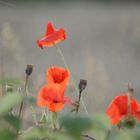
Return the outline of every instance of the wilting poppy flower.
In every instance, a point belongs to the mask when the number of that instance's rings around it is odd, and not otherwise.
[[[43,38],[39,40],[37,40],[37,44],[38,44],[40,48],[46,47],[50,47],[53,46],[53,45],[58,43],[66,39],[66,37],[65,30],[62,28],[58,29],[60,30],[55,30],[52,23],[50,21],[47,25],[46,30],[46,32]]]
[[[111,104],[110,104],[106,111],[106,113],[109,117],[113,125],[114,125],[118,124],[121,120],[122,119],[128,116],[128,96],[126,95],[123,95],[115,97],[115,100],[114,98]],[[131,115],[138,121],[140,121],[140,106],[139,104],[135,99],[131,98],[130,105],[130,115]]]
[[[62,109],[63,108],[65,103],[71,104],[72,102],[68,97],[64,97],[64,93],[69,80],[69,72],[66,70],[62,68],[57,67],[53,67],[48,69],[46,76],[48,83],[44,86],[43,86],[39,92],[38,96],[38,100],[37,102],[40,107],[45,107],[47,106],[50,111],[55,112],[56,112]]]

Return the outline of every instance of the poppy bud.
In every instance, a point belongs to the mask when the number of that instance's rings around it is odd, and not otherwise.
[[[26,68],[25,72],[27,76],[31,75],[33,69],[33,65],[29,65],[29,63]]]
[[[87,84],[87,80],[81,79],[80,78],[79,87],[79,91],[80,93],[86,88]]]
[[[128,91],[132,93],[134,93],[134,89],[130,87],[128,87]]]

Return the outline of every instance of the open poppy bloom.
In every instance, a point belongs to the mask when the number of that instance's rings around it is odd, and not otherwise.
[[[69,79],[70,78],[69,71],[65,69],[58,67],[53,67],[51,68],[50,68],[47,70],[46,77],[47,82],[50,83],[60,84],[64,87],[66,87],[68,85]]]
[[[119,123],[122,119],[128,116],[128,96],[126,95],[123,95],[115,97],[108,108],[107,107],[106,113],[109,117],[113,125],[115,125]],[[134,117],[137,121],[140,121],[140,106],[139,104],[135,99],[131,98],[130,103],[130,115]]]
[[[39,92],[38,97],[38,105],[41,107],[46,107],[46,105],[51,112],[56,112],[62,109],[63,109],[65,103],[70,104],[71,104],[71,100],[67,97],[64,97],[64,94],[65,90],[60,86],[62,85],[56,84],[50,84],[43,86]]]
[[[46,30],[46,32],[43,38],[39,40],[37,40],[37,44],[38,44],[40,48],[46,47],[50,47],[53,46],[53,45],[58,43],[66,39],[66,37],[65,30],[62,28],[58,29],[60,30],[55,30],[52,23],[50,21],[47,25]]]
[[[62,68],[57,67],[53,67],[48,69],[46,76],[48,83],[44,86],[42,87],[40,91],[39,91],[37,104],[41,107],[45,107],[47,106],[50,111],[55,112],[56,112],[62,109],[63,108],[65,103],[70,104],[73,102],[67,97],[64,97],[64,93],[67,85],[69,81],[69,72],[66,70]]]

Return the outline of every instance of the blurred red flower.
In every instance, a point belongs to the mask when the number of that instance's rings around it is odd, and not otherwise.
[[[57,67],[53,67],[49,69],[48,70],[46,74],[46,79],[48,82],[49,83],[61,84],[63,87],[66,87],[68,84],[70,76],[68,70],[61,68]]]
[[[69,72],[66,70],[62,68],[56,67],[51,67],[53,68],[49,68],[47,72],[46,77],[48,81],[48,84],[47,84],[41,88],[40,92],[39,90],[37,105],[41,107],[45,107],[47,106],[50,111],[55,112],[59,111],[60,110],[63,108],[65,103],[71,104],[72,102],[68,97],[64,97],[64,93],[67,85],[69,81]]]
[[[106,111],[106,113],[109,117],[111,121],[112,124],[115,125],[119,123],[121,119],[124,119],[122,118],[127,117],[128,113],[128,96],[126,95],[123,95],[115,97],[109,106]],[[139,104],[135,99],[131,98],[130,105],[130,111],[132,116],[138,121],[140,121],[140,106]]]
[[[38,40],[37,39],[37,44],[38,44],[40,48],[47,47],[49,47],[53,46],[53,45],[58,43],[66,39],[66,37],[65,30],[62,28],[58,29],[60,30],[55,30],[52,23],[50,21],[47,25],[46,29],[46,33],[42,39]]]

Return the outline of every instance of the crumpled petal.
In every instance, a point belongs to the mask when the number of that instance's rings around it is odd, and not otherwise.
[[[47,47],[55,46],[53,45],[56,44],[66,39],[66,34],[64,28],[60,28],[59,30],[55,30],[52,23],[50,21],[47,25],[47,28],[45,36],[41,39],[37,40],[37,43],[40,48]]]

